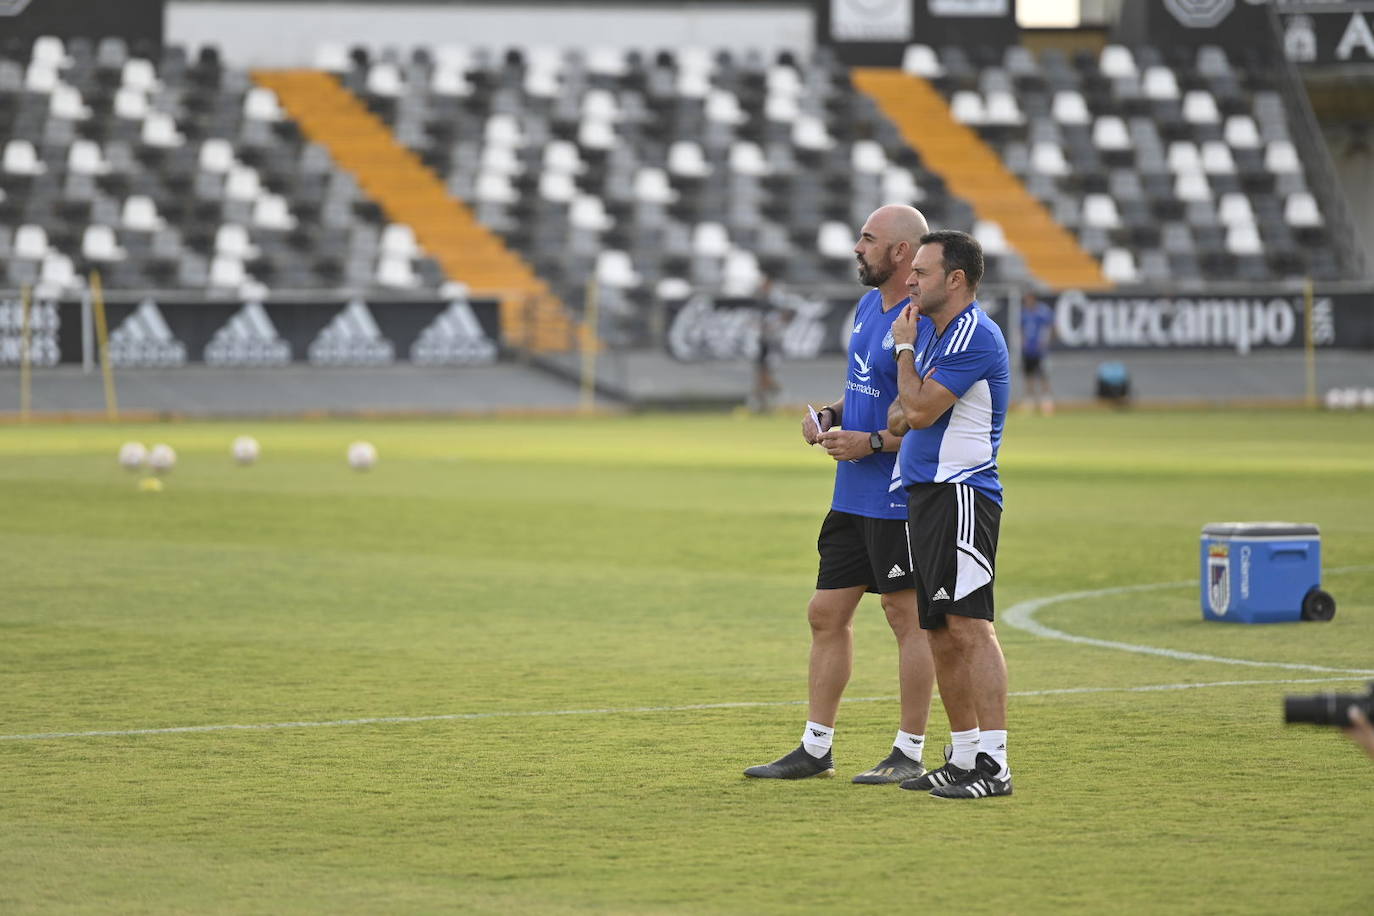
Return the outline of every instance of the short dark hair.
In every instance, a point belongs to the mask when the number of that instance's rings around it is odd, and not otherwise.
[[[942,245],[942,265],[947,275],[956,270],[963,270],[969,288],[976,291],[984,271],[984,258],[981,246],[977,239],[965,232],[954,230],[938,230],[924,234],[920,240],[921,245],[937,243]]]

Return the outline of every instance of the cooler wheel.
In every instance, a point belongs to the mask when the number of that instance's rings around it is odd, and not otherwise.
[[[1308,591],[1303,600],[1301,610],[1301,619],[1311,621],[1329,621],[1334,617],[1336,606],[1334,599],[1330,594],[1315,586]]]

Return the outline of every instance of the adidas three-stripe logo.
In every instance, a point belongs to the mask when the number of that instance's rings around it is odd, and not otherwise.
[[[1007,780],[994,777],[983,776],[965,784],[962,788],[972,797],[981,798],[996,794],[1006,788]]]
[[[905,574],[899,565],[894,565],[887,575],[889,579],[897,578]]]

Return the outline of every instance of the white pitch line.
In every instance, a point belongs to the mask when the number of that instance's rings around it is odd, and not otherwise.
[[[83,738],[270,730],[493,719],[666,713],[729,709],[770,708],[805,705],[806,700],[761,702],[736,702],[666,706],[617,707],[561,710],[461,713],[420,716],[397,716],[250,724],[218,724],[174,727],[0,735],[0,741],[29,741]],[[1159,655],[1177,659],[1336,673],[1357,676],[1374,675],[1374,670],[1356,669],[1235,659],[1077,636],[1047,627],[1033,619],[1034,613],[1046,606],[1068,600],[1188,586],[1193,582],[1178,582],[1126,586],[1070,593],[1017,603],[1003,615],[1004,623],[1042,637],[1138,653]],[[1120,692],[1147,692],[1258,685],[1345,682],[1355,677],[1331,677],[1163,684],[1126,687],[1078,687],[1009,692],[1011,697],[1029,697]],[[893,702],[897,697],[845,698],[844,703]],[[1356,566],[1328,570],[1332,573],[1369,570],[1374,566]]]
[[[218,724],[174,727],[0,735],[0,741],[23,741],[204,733],[227,731],[255,731],[478,720],[498,718],[522,718],[667,713],[714,710],[787,707],[806,705],[804,700],[783,701],[733,702],[671,706],[618,707],[538,711],[491,712],[358,718],[318,721],[301,721],[249,724]],[[1056,688],[1010,692],[1011,697],[1031,697],[1128,692],[1151,692],[1223,687],[1346,682],[1356,679],[1349,677],[1247,680],[1126,686]],[[845,698],[843,703],[897,702],[899,698],[894,696]]]
[[[1196,586],[1198,582],[1187,581],[1114,587],[1068,593],[1020,602],[1007,610],[1001,617],[1002,622],[1010,626],[1041,637],[1084,645],[1142,654],[1156,655],[1179,660],[1208,662],[1240,666],[1278,668],[1292,670],[1349,674],[1359,676],[1374,675],[1374,669],[1355,669],[1297,663],[1262,661],[1224,657],[1081,636],[1054,629],[1035,620],[1035,613],[1047,606],[1073,600],[1111,596],[1136,592]],[[1369,570],[1371,566],[1354,566],[1327,570],[1330,574]]]

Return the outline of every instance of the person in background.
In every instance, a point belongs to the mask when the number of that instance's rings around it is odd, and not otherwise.
[[[1046,364],[1053,339],[1054,310],[1044,299],[1033,291],[1027,291],[1024,296],[1020,319],[1022,369],[1025,388],[1024,408],[1029,411],[1038,406],[1042,414],[1049,415],[1054,411],[1053,398],[1049,383]]]
[[[765,276],[760,285],[756,300],[757,323],[757,345],[754,362],[752,406],[755,413],[768,413],[773,405],[773,399],[779,395],[782,389],[776,374],[776,366],[781,357],[783,335],[789,314],[776,303],[775,289],[772,278]]]

